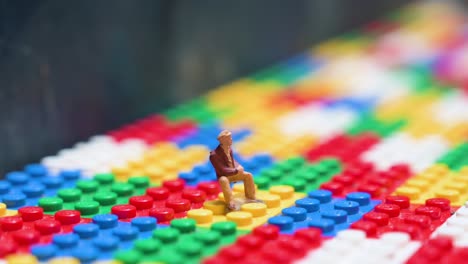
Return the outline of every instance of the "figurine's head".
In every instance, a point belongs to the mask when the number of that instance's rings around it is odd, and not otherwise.
[[[227,130],[223,130],[218,136],[217,138],[220,143],[222,146],[226,146],[230,147],[232,144],[232,134],[231,132]]]

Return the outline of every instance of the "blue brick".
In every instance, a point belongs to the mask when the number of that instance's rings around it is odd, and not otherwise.
[[[176,140],[177,145],[181,148],[187,147],[191,145],[205,145],[210,149],[214,149],[218,146],[219,142],[217,141],[217,137],[219,133],[224,129],[217,124],[207,124],[199,127],[197,131],[185,137],[177,139]],[[232,131],[232,137],[234,142],[238,142],[246,137],[251,134],[251,131],[247,129],[236,130]]]
[[[34,246],[31,249],[31,253],[37,257],[40,261],[46,261],[54,257],[60,257],[71,256],[77,258],[83,263],[90,263],[97,260],[109,260],[113,258],[113,254],[117,250],[132,248],[135,240],[149,238],[152,236],[152,232],[157,228],[163,228],[167,226],[157,225],[156,219],[151,217],[139,217],[135,218],[130,222],[123,222],[119,221],[116,215],[108,214],[94,216],[92,223],[80,224],[75,226],[72,233],[54,235],[50,244]]]
[[[4,180],[0,180],[0,198],[1,202],[5,203],[9,209],[18,209],[23,206],[33,206],[38,205],[38,200],[43,197],[48,197],[55,196],[60,189],[74,187],[77,180],[81,179],[81,173],[77,170],[63,171],[56,175],[52,175],[47,168],[40,164],[32,164],[25,166],[24,171],[18,171],[7,173]]]
[[[376,98],[371,97],[367,98],[355,98],[349,97],[347,98],[343,98],[330,101],[324,106],[327,108],[346,108],[358,113],[363,113],[371,111],[375,106],[377,101]]]
[[[372,200],[369,194],[361,192],[356,192],[348,194],[345,198],[333,198],[331,192],[326,190],[316,190],[308,193],[308,197],[297,200],[294,206],[286,208],[282,210],[282,215],[273,217],[268,220],[268,223],[279,227],[282,233],[291,234],[300,229],[311,227],[320,228],[323,232],[324,236],[335,236],[338,231],[346,229],[353,223],[361,219],[363,215],[371,211],[377,205],[382,202],[379,200]]]

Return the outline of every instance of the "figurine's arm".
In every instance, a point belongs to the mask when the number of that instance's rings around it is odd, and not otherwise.
[[[215,169],[220,172],[223,176],[231,176],[237,174],[238,170],[236,168],[232,168],[224,164],[221,159],[214,154],[211,154],[210,157],[210,161]]]
[[[231,149],[230,154],[231,155],[234,165],[235,168],[238,168],[240,164],[237,162],[238,161],[234,159],[234,156],[232,151]]]

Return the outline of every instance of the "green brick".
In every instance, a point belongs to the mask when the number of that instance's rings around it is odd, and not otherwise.
[[[292,84],[299,80],[310,72],[304,70],[304,69],[301,65],[295,66],[280,63],[257,73],[249,77],[251,81],[258,82],[272,82],[280,84],[277,88],[283,89],[287,88]]]
[[[271,186],[280,185],[290,185],[294,187],[296,192],[305,192],[317,189],[321,184],[331,179],[331,177],[337,174],[341,171],[341,165],[339,161],[335,159],[323,159],[315,163],[309,163],[301,157],[294,157],[275,164],[271,167],[262,171],[258,177],[253,178],[259,189],[268,190]]]
[[[398,130],[406,124],[406,120],[402,119],[390,121],[381,121],[371,115],[363,115],[352,127],[348,129],[347,133],[351,135],[357,135],[366,132],[372,132],[377,134],[382,137],[386,137],[390,135],[394,132]]]
[[[250,76],[251,79],[257,82],[263,82],[273,80],[281,70],[281,65],[275,65],[273,66],[268,68],[260,71]]]
[[[451,150],[438,159],[437,163],[439,163],[446,164],[450,169],[454,170],[458,170],[460,169],[464,166],[468,165],[468,155],[465,154],[468,153],[468,142],[464,142]]]
[[[238,237],[249,232],[237,230],[235,223],[231,222],[219,222],[212,225],[210,229],[197,227],[194,219],[177,219],[172,221],[170,227],[155,230],[151,238],[138,240],[134,242],[134,249],[116,252],[114,256],[116,260],[120,261],[124,264],[130,264],[144,262],[183,263],[199,263],[202,259],[213,255],[217,253],[221,247],[234,243]]]
[[[136,176],[128,180],[128,182],[116,182],[114,174],[98,174],[92,179],[86,179],[77,181],[75,188],[68,188],[59,190],[56,197],[47,197],[39,199],[39,206],[43,208],[46,214],[53,214],[59,210],[77,210],[81,212],[82,217],[91,217],[97,214],[103,214],[110,213],[113,206],[119,204],[128,204],[128,199],[132,196],[144,194],[149,185],[149,178],[142,176]]]
[[[171,108],[164,113],[167,118],[172,121],[177,121],[183,119],[189,119],[195,121],[196,123],[203,124],[209,123],[214,121],[226,114],[228,111],[227,109],[223,109],[219,110],[212,109],[207,101],[205,97],[201,97]]]

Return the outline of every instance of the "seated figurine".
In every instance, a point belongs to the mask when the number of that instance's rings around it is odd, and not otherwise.
[[[229,210],[239,210],[240,206],[234,202],[232,191],[229,184],[233,182],[243,181],[244,183],[245,199],[246,197],[245,203],[254,202],[259,202],[255,196],[255,187],[252,174],[244,171],[244,168],[234,159],[231,147],[232,145],[232,136],[230,131],[224,130],[218,135],[219,146],[214,150],[210,152],[210,160],[216,172],[217,177],[223,193],[225,201]]]

